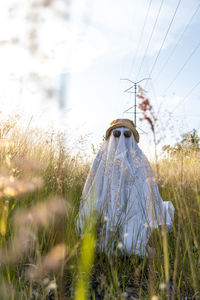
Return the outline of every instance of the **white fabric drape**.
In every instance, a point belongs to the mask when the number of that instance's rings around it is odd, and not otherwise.
[[[146,247],[152,230],[164,224],[171,228],[174,212],[174,208],[171,202],[164,202],[161,197],[156,183],[152,169],[148,161],[135,141],[133,135],[129,138],[125,137],[123,133],[128,128],[117,128],[122,134],[117,138],[113,136],[114,129],[110,136],[96,156],[86,181],[83,191],[82,200],[78,217],[78,227],[83,232],[83,221],[90,213],[93,208],[104,221],[104,233],[101,237],[101,242],[102,248],[107,247],[115,247],[109,243],[109,237],[117,231],[120,239],[120,244],[123,250],[130,254],[137,254],[141,256],[147,255]]]

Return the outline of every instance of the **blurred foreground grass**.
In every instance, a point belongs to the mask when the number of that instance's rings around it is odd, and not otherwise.
[[[1,122],[0,127],[0,261],[0,299],[140,299],[200,299],[200,152],[192,151],[186,155],[180,151],[178,155],[166,158],[159,162],[159,175],[158,182],[162,198],[167,201],[172,201],[175,207],[175,218],[172,232],[167,233],[164,228],[152,235],[151,242],[156,251],[151,257],[142,259],[134,255],[119,257],[115,254],[108,256],[95,248],[96,241],[95,222],[92,221],[91,230],[86,232],[82,237],[78,236],[76,230],[76,217],[79,207],[81,193],[89,168],[89,164],[79,153],[74,157],[66,147],[64,135],[18,127],[17,118],[10,118]]]

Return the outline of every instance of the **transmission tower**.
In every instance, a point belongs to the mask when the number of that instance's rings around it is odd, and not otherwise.
[[[125,113],[129,113],[129,112],[134,106],[134,123],[136,128],[136,122],[137,106],[136,102],[137,92],[137,87],[139,83],[145,80],[149,80],[152,78],[144,78],[139,81],[135,82],[134,82],[127,78],[123,78],[120,80],[125,80],[131,82],[132,84],[134,84],[123,92],[132,93],[134,94],[134,105],[129,108],[123,112]],[[134,88],[134,91],[131,90]]]

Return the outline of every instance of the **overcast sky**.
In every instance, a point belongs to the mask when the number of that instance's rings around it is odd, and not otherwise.
[[[200,87],[200,68],[200,2],[196,0],[140,0],[75,0],[71,1],[57,0],[30,1],[20,0],[13,0],[0,3],[0,76],[1,80],[0,93],[0,110],[9,112],[19,107],[47,126],[54,120],[56,124],[61,124],[74,135],[89,134],[89,143],[99,144],[110,122],[114,119],[121,117],[134,117],[130,114],[126,114],[122,112],[133,104],[133,95],[122,92],[131,85],[127,82],[119,80],[121,78],[128,78],[134,81],[151,76],[151,80],[142,83],[158,117],[157,136],[162,139],[162,144],[175,142],[180,133],[186,132],[195,128],[200,129],[199,107]],[[141,134],[141,147],[148,153],[152,136],[149,125],[139,121],[139,114],[137,126],[147,134]],[[59,111],[57,101],[62,80],[66,81],[66,103],[62,115]],[[51,95],[51,89],[58,92]],[[38,75],[39,80],[32,79]],[[47,91],[46,95],[43,90]]]

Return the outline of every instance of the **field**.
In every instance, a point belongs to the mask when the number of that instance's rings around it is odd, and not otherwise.
[[[186,153],[179,151],[175,156],[166,155],[165,159],[159,160],[157,180],[162,197],[165,201],[172,201],[175,208],[175,217],[172,232],[168,232],[163,228],[152,236],[151,243],[155,249],[155,253],[151,256],[143,259],[133,255],[120,257],[115,253],[109,257],[104,253],[98,252],[98,242],[96,238],[96,231],[95,220],[91,220],[92,224],[83,236],[79,236],[76,231],[76,217],[79,207],[81,192],[91,163],[86,160],[82,152],[73,157],[70,150],[65,147],[65,135],[19,127],[17,118],[13,117],[1,122],[0,129],[0,158],[1,162],[0,185],[0,194],[1,198],[0,207],[0,299],[135,299],[200,299],[200,152],[192,150]]]

